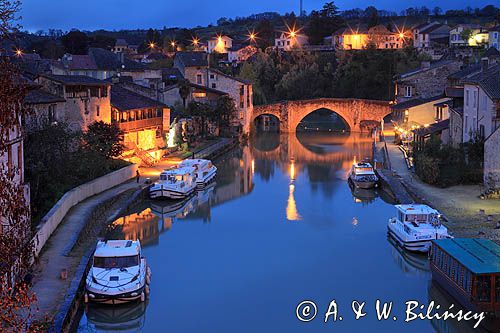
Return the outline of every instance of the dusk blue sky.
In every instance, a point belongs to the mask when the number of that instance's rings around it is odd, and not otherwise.
[[[24,28],[30,31],[53,28],[67,30],[74,28],[86,30],[102,29],[123,29],[175,27],[193,27],[199,25],[203,26],[216,22],[218,18],[223,17],[247,16],[251,14],[272,11],[283,13],[293,11],[299,13],[299,0],[148,0],[23,0],[22,21]],[[343,10],[357,7],[364,8],[372,4],[380,9],[394,10],[398,12],[406,7],[427,5],[430,9],[437,5],[444,9],[472,7],[481,7],[496,1],[486,0],[443,0],[439,1],[423,0],[418,1],[384,0],[377,1],[359,0],[340,0],[334,2]],[[321,8],[327,0],[304,0],[304,9],[308,11]]]

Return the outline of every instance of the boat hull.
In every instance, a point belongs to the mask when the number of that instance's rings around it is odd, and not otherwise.
[[[350,176],[349,179],[352,184],[357,188],[364,189],[372,189],[378,186],[378,185],[376,181],[358,181],[354,180],[352,176]]]
[[[86,293],[88,297],[88,301],[93,303],[104,304],[108,304],[112,305],[128,303],[140,300],[142,296],[145,291],[145,284],[143,286],[134,290],[128,291],[124,293],[116,294],[105,294],[100,292],[96,292],[94,289],[86,288]]]
[[[171,189],[161,188],[151,188],[149,192],[151,200],[152,199],[164,199],[181,200],[187,198],[193,194],[195,190],[195,188],[189,189],[191,190],[180,192],[182,191],[176,191]]]
[[[203,179],[198,179],[196,182],[196,186],[197,190],[202,190],[215,181],[216,176],[216,172],[214,169],[212,172]]]
[[[388,232],[389,236],[403,248],[408,251],[412,252],[421,253],[427,253],[431,247],[431,243],[432,239],[420,240],[406,240],[401,237],[397,232],[391,228],[391,225],[388,225]]]

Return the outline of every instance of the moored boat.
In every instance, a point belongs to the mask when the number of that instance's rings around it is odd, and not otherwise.
[[[361,162],[352,164],[351,170],[349,176],[350,181],[354,184],[355,187],[363,189],[370,189],[378,186],[378,179],[371,164],[366,162]]]
[[[489,318],[484,323],[486,329],[494,331],[500,327],[500,246],[492,241],[484,239],[459,238],[459,239],[433,240],[430,255],[430,264],[433,280],[467,310],[474,312],[485,312]]]
[[[180,163],[180,167],[194,167],[196,170],[196,185],[198,190],[202,189],[209,184],[214,181],[216,176],[217,170],[216,166],[212,164],[211,160],[201,159],[185,159]]]
[[[397,212],[396,217],[390,219],[388,225],[388,233],[400,246],[407,250],[417,252],[421,252],[425,253],[429,251],[431,245],[431,241],[435,239],[442,239],[451,238],[446,227],[441,222],[441,214],[436,210],[426,205],[414,204],[409,204],[405,205],[395,205]]]
[[[161,173],[159,181],[154,184],[151,187],[149,191],[150,197],[154,199],[158,198],[162,198],[178,200],[187,198],[195,192],[196,188],[196,169],[191,166],[180,166],[176,168],[166,170]]]
[[[86,279],[86,288],[84,296],[85,303],[92,302],[108,304],[118,304],[130,302],[136,300],[144,302],[149,293],[149,286],[151,278],[151,270],[147,265],[146,260],[142,255],[140,242],[128,240],[108,240],[108,241],[98,241],[93,257],[93,262]]]

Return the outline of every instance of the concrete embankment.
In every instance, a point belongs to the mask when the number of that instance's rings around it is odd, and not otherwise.
[[[415,203],[414,197],[410,193],[400,177],[396,173],[392,171],[391,167],[392,165],[390,157],[388,153],[388,148],[384,138],[382,137],[381,141],[374,142],[373,151],[373,158],[377,174],[379,177],[382,189],[396,201],[401,204]]]

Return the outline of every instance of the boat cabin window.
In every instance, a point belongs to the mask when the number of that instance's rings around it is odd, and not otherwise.
[[[489,275],[478,275],[477,278],[476,282],[477,298],[480,302],[490,302],[491,300],[491,279]]]
[[[164,174],[160,175],[160,180],[164,181],[168,181],[172,183],[176,183],[178,181],[183,181],[184,179],[184,175],[181,175]]]
[[[139,255],[133,255],[135,256],[112,257],[94,257],[94,267],[107,269],[118,268],[126,268],[136,266],[138,266],[140,261]]]
[[[356,171],[357,173],[366,172],[371,172],[373,171],[371,167],[356,167]]]
[[[425,214],[406,214],[405,219],[405,221],[410,222],[415,222],[420,223],[427,222],[427,215]]]

